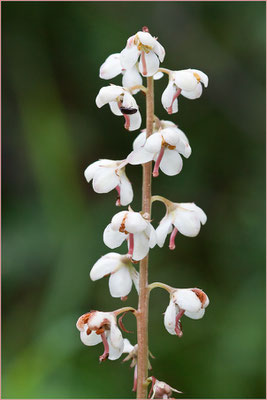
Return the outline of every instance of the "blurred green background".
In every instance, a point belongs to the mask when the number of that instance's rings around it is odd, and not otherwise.
[[[177,237],[176,251],[156,248],[151,252],[150,281],[162,281],[177,287],[200,287],[208,293],[211,302],[203,319],[198,321],[183,318],[184,335],[182,339],[169,335],[163,326],[163,315],[168,303],[168,295],[159,290],[152,291],[150,307],[150,349],[156,358],[153,362],[153,375],[184,392],[181,398],[265,398],[265,45],[265,2],[3,2],[2,6],[3,112],[2,156],[3,194],[3,269],[2,397],[7,398],[129,398],[135,395],[131,392],[133,371],[120,360],[99,365],[98,359],[103,346],[86,347],[81,344],[75,324],[78,317],[91,309],[112,310],[121,306],[121,301],[110,297],[106,278],[93,284],[89,278],[90,268],[99,257],[110,251],[102,242],[102,232],[117,209],[115,205],[116,194],[97,195],[84,179],[83,172],[88,164],[100,158],[121,159],[130,152],[132,142],[138,133],[123,130],[123,119],[112,115],[108,107],[98,110],[94,100],[100,88],[109,83],[98,78],[99,67],[109,54],[122,50],[128,37],[146,25],[166,49],[167,53],[163,66],[173,69],[197,68],[209,74],[210,84],[200,99],[195,101],[179,98],[179,113],[169,117],[161,105],[160,97],[167,83],[166,77],[156,83],[156,114],[163,119],[172,119],[188,135],[193,151],[179,176],[167,177],[162,173],[153,183],[153,192],[178,202],[195,201],[208,214],[208,221],[197,238]],[[140,209],[141,166],[126,169],[135,189],[134,209]],[[156,202],[152,213],[155,227],[164,214],[164,206]],[[137,297],[133,290],[125,304],[136,306]],[[128,329],[135,329],[133,318],[127,316],[124,322]],[[144,117],[144,97],[138,93],[137,99]],[[124,334],[135,344],[135,334]],[[112,81],[120,84],[120,76]]]

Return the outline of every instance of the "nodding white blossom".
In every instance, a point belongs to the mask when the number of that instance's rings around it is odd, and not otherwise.
[[[138,68],[138,64],[133,65],[131,68],[126,69],[122,67],[120,53],[116,53],[110,55],[101,66],[99,74],[100,78],[107,80],[111,79],[115,77],[120,74],[122,74],[122,86],[129,88],[136,86],[142,86],[142,77],[139,72]],[[160,79],[163,75],[163,72],[158,72],[152,77],[156,80]],[[135,94],[141,90],[137,88],[130,91]]]
[[[141,115],[139,111],[139,108],[134,98],[131,94],[127,89],[120,86],[115,85],[112,85],[101,88],[96,98],[96,105],[100,108],[106,104],[109,104],[112,113],[118,116],[124,116],[125,120],[124,128],[128,130],[132,131],[140,128],[141,124]]]
[[[159,196],[155,196],[155,200],[159,200],[164,202],[166,206],[166,214],[160,223],[156,230],[157,238],[157,243],[159,247],[163,247],[165,241],[168,234],[171,233],[169,247],[171,250],[175,249],[175,238],[177,233],[179,232],[184,235],[189,237],[193,237],[197,236],[200,230],[201,226],[205,224],[207,220],[207,217],[203,210],[194,203],[174,203],[170,201]]]
[[[132,345],[128,339],[124,339],[124,346],[123,353],[128,353],[128,355],[124,358],[122,362],[125,362],[131,360],[130,368],[134,368],[134,376],[133,391],[136,391],[137,387],[137,360],[138,344],[137,344],[134,346]],[[149,364],[149,359],[148,362]]]
[[[126,301],[126,296],[130,293],[132,286],[132,282],[133,282],[138,293],[139,289],[139,274],[134,267],[130,261],[128,255],[121,255],[113,252],[105,255],[100,258],[94,265],[91,270],[90,274],[90,278],[94,281],[100,279],[105,276],[110,275],[109,282],[109,288],[111,296],[116,298],[119,297]]]
[[[179,336],[180,338],[183,334],[182,327],[180,320],[183,314],[192,319],[200,319],[204,316],[205,312],[205,308],[209,305],[209,300],[207,295],[200,289],[196,288],[190,289],[177,289],[172,291],[171,295],[170,302],[166,310],[164,317],[164,324],[166,329],[170,334]]]
[[[114,215],[110,224],[106,228],[103,235],[104,242],[109,248],[113,249],[118,247],[122,244],[124,240],[128,240],[128,256],[134,260],[139,261],[147,255],[149,248],[153,248],[156,244],[156,234],[154,228],[146,219],[142,217],[140,213],[132,211],[122,211]]]
[[[116,188],[118,195],[116,205],[128,205],[132,202],[133,198],[133,193],[132,186],[125,172],[125,165],[128,163],[124,160],[116,161],[106,159],[102,159],[91,164],[87,167],[84,173],[86,179],[88,183],[92,180],[92,184],[93,188],[96,193],[107,193]]]
[[[99,358],[100,362],[105,361],[107,358],[111,360],[115,360],[119,358],[123,352],[124,344],[122,335],[117,325],[116,317],[114,312],[109,312],[91,311],[83,315],[78,319],[76,326],[80,333],[80,337],[82,342],[87,346],[93,346],[99,344],[102,340],[104,347],[104,352]]]
[[[147,381],[152,383],[150,391],[148,398],[151,399],[170,399],[173,391],[178,393],[182,393],[182,392],[172,387],[166,383],[162,381],[157,380],[154,376],[152,376],[148,378],[147,377]]]
[[[200,70],[194,69],[186,69],[188,70],[171,71],[169,75],[169,82],[167,86],[162,95],[161,101],[163,106],[169,114],[178,112],[178,101],[177,99],[180,94],[189,99],[195,99],[200,97],[202,93],[202,87],[201,82],[206,88],[208,85],[208,76]]]
[[[143,76],[147,77],[154,75],[157,71],[159,67],[160,62],[164,60],[165,55],[165,51],[163,47],[157,40],[157,38],[153,37],[147,30],[144,26],[143,31],[138,32],[127,40],[126,48],[121,52],[121,64],[126,70],[134,66],[140,57],[139,66],[139,70]]]
[[[133,144],[133,151],[127,158],[128,162],[133,165],[146,163],[147,162],[153,160],[155,161],[153,176],[158,177],[160,168],[167,176],[173,176],[181,172],[183,161],[180,154],[187,158],[191,155],[191,148],[187,138],[183,131],[178,128],[175,124],[170,121],[160,121],[161,127],[146,139],[146,130],[143,131],[138,135]]]

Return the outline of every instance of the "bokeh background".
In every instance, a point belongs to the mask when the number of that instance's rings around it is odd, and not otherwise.
[[[163,326],[163,315],[168,303],[168,295],[159,290],[152,291],[150,307],[150,349],[156,358],[153,362],[153,375],[184,392],[179,398],[265,398],[265,44],[265,2],[3,2],[2,7],[3,110],[2,127],[3,224],[2,383],[2,398],[131,398],[133,371],[120,360],[99,365],[98,360],[103,346],[86,347],[81,344],[75,324],[78,317],[91,309],[111,310],[121,306],[121,301],[110,297],[106,278],[93,284],[89,278],[90,268],[99,257],[110,251],[102,242],[102,232],[117,209],[115,205],[116,194],[97,195],[84,179],[83,172],[88,164],[100,158],[121,159],[130,152],[132,142],[138,132],[128,132],[123,129],[123,120],[111,114],[107,106],[100,110],[95,106],[95,97],[101,87],[109,83],[98,78],[99,67],[109,54],[122,50],[128,37],[146,25],[165,47],[167,54],[163,65],[172,69],[199,68],[209,75],[210,85],[199,100],[191,101],[181,97],[179,113],[169,117],[161,106],[160,97],[167,83],[166,77],[156,83],[156,114],[163,119],[172,119],[188,135],[193,152],[178,176],[168,177],[161,174],[153,183],[153,193],[163,195],[174,201],[194,201],[206,211],[209,220],[197,238],[177,237],[176,251],[156,248],[151,252],[150,281],[162,281],[177,287],[200,287],[208,293],[211,301],[204,319],[197,321],[183,318],[184,335],[182,339],[169,335]],[[140,209],[141,166],[126,169],[135,189],[134,209]],[[164,213],[163,205],[156,202],[153,212],[153,222],[156,226]],[[125,304],[136,306],[137,297],[133,290]],[[135,329],[133,318],[128,315],[124,322],[128,329]],[[144,117],[144,97],[139,93],[137,99]],[[135,334],[124,334],[135,345]],[[120,84],[120,76],[112,81]]]

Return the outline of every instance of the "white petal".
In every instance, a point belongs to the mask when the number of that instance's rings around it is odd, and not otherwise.
[[[180,138],[178,133],[177,132],[177,128],[166,128],[161,131],[161,135],[162,135],[164,139],[169,145],[176,146],[179,141]]]
[[[180,71],[175,71],[173,74],[174,79],[177,87],[183,90],[190,91],[195,89],[198,84],[198,80],[196,78],[193,74],[191,70],[182,70]]]
[[[180,233],[181,233],[186,236],[191,237],[195,237],[199,233],[201,225],[198,217],[193,211],[177,209],[175,212],[175,217],[174,224]]]
[[[101,336],[102,335],[97,335],[94,330],[89,334],[91,335],[87,335],[86,330],[82,332],[80,332],[80,338],[83,344],[84,344],[88,346],[92,346],[96,345],[102,341]]]
[[[177,89],[172,80],[170,80],[166,88],[162,94],[161,101],[164,108],[165,108],[167,112],[168,110],[172,103],[172,114],[178,112],[178,103],[177,98],[174,100],[173,105],[172,102],[173,98],[177,90]]]
[[[165,50],[163,46],[157,41],[156,42],[153,48],[153,51],[158,55],[160,62],[164,62],[163,61],[165,57]],[[155,77],[154,78],[155,80]]]
[[[132,280],[136,289],[137,293],[139,293],[139,274],[137,270],[131,265],[130,264],[129,269],[131,277]]]
[[[149,223],[145,231],[145,232],[149,238],[149,246],[150,248],[154,248],[157,243],[157,237],[156,232],[154,228],[151,223]]]
[[[208,85],[209,80],[207,75],[201,71],[196,69],[192,69],[192,71],[198,74],[200,78],[202,83],[203,83],[206,88]]]
[[[124,94],[123,99],[122,106],[127,109],[134,108],[138,109],[138,108],[137,104],[134,98],[128,91],[124,90]]]
[[[138,85],[142,85],[142,78],[137,69],[135,65],[134,67],[131,68],[126,70],[123,75],[122,82],[123,87],[132,87]],[[138,89],[137,89],[132,92],[135,94],[140,90]]]
[[[175,303],[172,301],[171,300],[165,312],[164,317],[164,324],[166,329],[170,334],[175,335],[175,325],[177,312]]]
[[[157,71],[159,67],[159,60],[155,53],[152,51],[151,51],[148,53],[141,54],[140,60],[139,63],[139,70],[143,76],[147,77],[150,76],[154,75]]]
[[[94,175],[97,170],[99,166],[100,161],[96,161],[88,166],[84,172],[84,175],[88,183],[93,179]]]
[[[118,359],[121,355],[123,351],[124,345],[124,343],[122,335],[119,329],[116,324],[117,323],[111,323],[110,327],[110,331],[108,337],[107,337],[109,345],[109,359],[112,360]]]
[[[119,178],[116,174],[114,168],[103,167],[99,167],[94,176],[93,181],[93,188],[96,193],[107,193],[114,189],[120,182]]]
[[[113,114],[118,115],[116,116],[121,116],[123,115],[122,112],[121,112],[119,107],[117,101],[113,101],[109,103],[110,108]]]
[[[109,279],[109,287],[110,293],[112,297],[118,298],[126,296],[130,293],[132,286],[132,281],[128,267],[124,266],[122,266],[119,270],[112,274],[111,275]]]
[[[157,153],[160,151],[162,143],[162,138],[161,133],[157,132],[148,137],[145,144],[144,148],[148,151],[152,153]]]
[[[136,150],[143,146],[144,146],[144,145],[146,141],[146,131],[144,131],[140,133],[136,138],[133,143],[133,149]]]
[[[154,156],[154,154],[145,150],[144,148],[140,148],[138,149],[133,151],[127,156],[127,160],[129,164],[134,165],[144,164],[152,160]]]
[[[124,344],[123,353],[130,353],[134,348],[134,347],[130,342],[128,339],[124,339]]]
[[[100,69],[100,75],[99,73],[100,78],[108,80],[109,79],[111,79],[115,77],[121,73],[122,68],[120,60],[120,53],[116,53],[110,55],[101,66]]]
[[[200,319],[204,316],[205,312],[205,309],[201,308],[199,311],[194,313],[190,312],[185,312],[185,315],[190,318],[193,319]]]
[[[121,51],[120,55],[120,59],[122,67],[127,70],[127,69],[132,68],[137,61],[138,57],[140,53],[137,48],[136,46],[133,46],[129,48],[125,48],[125,49]]]
[[[198,297],[192,290],[188,289],[178,289],[174,292],[173,296],[175,300],[176,304],[178,304],[179,308],[189,312],[194,312],[192,313],[198,312],[201,308],[202,304],[199,298]]]
[[[94,281],[100,279],[106,275],[110,274],[111,273],[121,266],[121,261],[121,255],[120,255],[116,253],[109,253],[101,257],[93,266],[90,273],[90,279]]]
[[[204,211],[194,203],[179,203],[181,207],[191,211],[195,212],[203,225],[206,223],[207,219],[207,217]]]
[[[114,85],[110,85],[112,86],[108,86],[101,88],[96,98],[96,103],[97,107],[101,108],[104,105],[114,100],[123,93],[123,91],[122,87]]]
[[[144,231],[147,227],[147,223],[143,217],[137,212],[128,212],[127,217],[125,221],[125,230],[131,233],[138,233]]]
[[[125,234],[118,231],[114,231],[111,227],[111,224],[109,224],[106,228],[103,235],[103,240],[106,246],[107,246],[112,249],[113,249],[120,246],[127,237]]]
[[[133,191],[132,186],[129,180],[124,172],[120,174],[120,202],[122,206],[125,206],[131,203],[133,199]]]
[[[157,239],[157,243],[159,247],[163,247],[164,244],[167,236],[172,225],[172,216],[170,215],[166,215],[161,221],[159,225],[156,230]]]
[[[141,120],[141,115],[139,111],[138,111],[134,114],[130,114],[129,116],[130,122],[129,131],[133,131],[139,129],[141,125],[142,119]]]
[[[192,151],[187,137],[183,131],[181,129],[177,128],[176,129],[177,134],[179,138],[178,144],[177,142],[176,147],[176,148],[178,152],[182,154],[184,157],[188,158],[191,154]]]
[[[120,231],[119,230],[123,221],[125,222],[125,220],[129,212],[127,211],[121,211],[117,213],[112,217],[111,224],[112,229],[116,231]]]
[[[146,46],[154,47],[157,42],[156,38],[153,37],[150,33],[146,32],[138,31],[137,34],[137,36],[141,43]]]
[[[148,254],[149,248],[149,240],[147,236],[144,232],[142,232],[134,235],[134,247],[133,256],[132,258],[137,261],[138,261],[142,259]]]
[[[189,99],[195,99],[199,98],[202,94],[202,85],[199,83],[198,83],[194,90],[188,91],[182,90],[180,94]]]
[[[183,164],[182,158],[181,157],[177,151],[173,150],[165,149],[163,157],[160,164],[160,168],[165,174],[169,176],[173,176],[177,174],[181,171]]]
[[[157,72],[157,73],[153,75],[153,79],[156,80],[162,79],[161,78],[165,75],[161,72]]]

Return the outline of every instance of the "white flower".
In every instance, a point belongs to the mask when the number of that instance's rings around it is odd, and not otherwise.
[[[155,200],[159,200],[164,202],[167,210],[166,214],[160,223],[156,230],[157,238],[157,243],[159,247],[163,247],[165,241],[168,233],[171,233],[169,247],[172,251],[175,247],[175,237],[178,232],[184,235],[189,237],[193,237],[197,236],[200,230],[201,224],[203,225],[207,222],[207,217],[203,210],[194,203],[173,203],[168,200],[163,198],[160,196],[155,196]]]
[[[109,312],[92,311],[81,316],[78,320],[76,325],[78,330],[80,331],[80,336],[81,340],[85,345],[90,346],[96,345],[102,341],[104,346],[104,351],[103,355],[99,357],[99,361],[103,361],[108,358],[111,360],[115,360],[119,358],[123,352],[124,344],[122,335],[117,325],[115,313]]]
[[[122,255],[115,253],[108,253],[100,258],[94,265],[91,270],[90,274],[90,278],[94,281],[99,279],[110,274],[109,283],[109,287],[110,293],[112,297],[119,297],[124,298],[130,293],[132,286],[133,281],[138,293],[139,289],[139,274],[134,267],[130,261],[128,256]]]
[[[132,131],[138,129],[141,125],[141,115],[139,111],[139,108],[134,98],[127,89],[120,86],[112,85],[101,88],[96,98],[96,105],[100,108],[108,103],[113,114],[120,116],[124,115],[125,121],[124,125],[125,129]]]
[[[121,53],[121,64],[126,70],[134,66],[138,60],[140,55],[139,70],[143,76],[150,76],[154,75],[157,71],[159,67],[159,63],[163,61],[165,56],[165,51],[162,45],[158,42],[156,38],[151,36],[151,34],[146,31],[139,31],[128,39],[125,49]]]
[[[123,359],[123,363],[124,362],[131,360],[131,362],[130,367],[133,368],[134,366],[134,376],[133,391],[136,391],[137,387],[137,360],[138,344],[134,345],[136,346],[131,345],[131,344],[128,339],[124,339],[124,346],[123,353],[128,353],[128,355]],[[150,365],[149,361],[148,359],[148,364]]]
[[[122,244],[124,240],[128,240],[128,256],[132,258],[133,260],[138,261],[142,259],[147,255],[149,248],[153,248],[156,243],[156,234],[152,225],[137,212],[131,211],[122,211],[114,215],[110,224],[105,229],[103,237],[104,242],[109,248],[113,249],[118,247]]]
[[[177,289],[172,291],[170,302],[166,310],[164,317],[164,323],[165,327],[170,334],[175,335],[181,337],[183,333],[181,324],[180,319],[183,314],[192,319],[200,319],[204,316],[205,312],[205,308],[209,305],[209,300],[207,295],[201,290],[197,288],[193,288],[191,289]]]
[[[120,53],[116,53],[110,55],[101,66],[99,76],[103,79],[108,80],[113,78],[122,73],[122,86],[126,88],[130,88],[136,86],[142,86],[142,77],[139,72],[137,63],[130,68],[124,69],[121,63]],[[156,80],[160,79],[163,76],[163,72],[158,72],[152,77]],[[137,88],[130,91],[135,94],[141,90]]]
[[[195,99],[200,97],[202,93],[202,82],[206,88],[208,85],[208,76],[200,70],[192,69],[186,69],[188,70],[172,71],[169,75],[169,82],[167,86],[162,95],[161,101],[163,106],[169,114],[178,112],[178,101],[177,99],[180,94],[189,99]]]
[[[153,176],[156,177],[159,175],[159,167],[166,175],[173,176],[181,171],[183,164],[180,154],[187,158],[191,155],[191,148],[187,138],[183,131],[178,128],[175,124],[169,121],[161,121],[162,129],[160,129],[147,138],[145,129],[140,135],[138,135],[133,144],[133,152],[128,155],[127,160],[130,164],[136,165],[145,163],[154,159],[155,163],[153,172]]]
[[[151,399],[170,399],[173,391],[178,393],[182,393],[182,392],[175,389],[166,383],[162,381],[157,380],[154,376],[152,376],[148,378],[147,379],[148,382],[152,382],[151,389],[148,398]]]
[[[121,205],[125,206],[131,203],[133,199],[133,193],[132,186],[125,172],[125,165],[128,163],[124,161],[126,160],[117,161],[102,159],[91,164],[87,167],[84,173],[86,179],[88,183],[93,180],[92,184],[93,188],[96,193],[107,193],[114,189],[116,189],[118,193],[118,197],[116,205]]]

